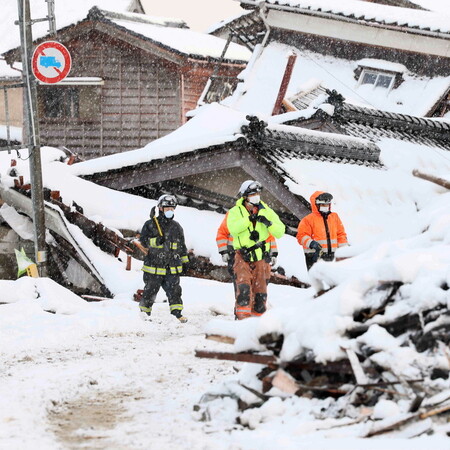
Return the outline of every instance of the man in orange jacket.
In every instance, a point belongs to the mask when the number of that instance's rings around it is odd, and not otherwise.
[[[330,194],[322,191],[316,191],[310,198],[312,212],[301,220],[298,227],[297,240],[304,250],[307,268],[309,270],[316,261],[320,258],[326,261],[332,261],[337,248],[348,245],[347,236],[343,225],[337,213],[331,212],[331,201],[334,197]]]

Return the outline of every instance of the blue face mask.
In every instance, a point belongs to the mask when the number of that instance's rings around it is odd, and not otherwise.
[[[164,216],[169,219],[172,219],[174,216],[174,212],[173,210],[169,210],[164,212]]]

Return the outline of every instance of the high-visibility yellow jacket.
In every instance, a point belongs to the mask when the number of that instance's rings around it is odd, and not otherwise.
[[[233,246],[235,250],[245,250],[252,249],[249,256],[251,261],[258,261],[263,259],[265,255],[269,253],[270,245],[266,241],[271,234],[274,238],[279,238],[283,236],[285,231],[285,226],[281,221],[276,213],[263,202],[257,207],[255,205],[250,213],[244,205],[244,198],[240,198],[236,203],[236,205],[228,211],[227,224],[230,233],[233,237]],[[255,214],[259,216],[264,216],[272,223],[269,227],[258,221],[250,221],[250,214]],[[251,234],[254,230],[258,233],[258,238],[255,240],[251,238]]]
[[[232,251],[234,250],[233,245],[233,237],[230,233],[227,225],[228,211],[225,216],[218,229],[216,236],[216,242],[219,253],[223,253],[231,250]],[[270,243],[270,248],[269,253],[272,255],[278,255],[278,249],[276,240],[270,233],[269,236],[266,241],[266,242]]]
[[[312,212],[301,220],[298,227],[297,238],[298,242],[303,248],[305,253],[312,253],[315,251],[309,247],[312,241],[318,242],[322,247],[325,253],[329,252],[334,253],[337,248],[343,246],[348,245],[347,236],[343,225],[337,213],[331,212],[326,217],[321,214],[316,205],[316,198],[324,191],[317,191],[310,197]]]

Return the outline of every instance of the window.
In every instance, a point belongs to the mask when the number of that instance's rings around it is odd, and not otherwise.
[[[77,88],[67,88],[51,87],[49,88],[44,88],[45,90],[43,101],[44,116],[48,118],[79,118],[79,93]]]
[[[100,107],[101,101],[100,92],[100,88],[96,86],[46,86],[39,86],[39,110],[42,118],[56,119],[72,119],[84,121],[100,121]]]
[[[360,76],[359,80],[359,84],[362,85],[369,84],[375,87],[379,87],[387,89],[390,89],[394,83],[395,77],[393,74],[383,73],[382,72],[370,71],[366,69],[363,69]]]

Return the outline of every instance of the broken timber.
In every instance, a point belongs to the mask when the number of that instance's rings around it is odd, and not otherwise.
[[[449,404],[442,407],[414,413],[407,414],[407,415],[402,417],[398,420],[393,422],[391,421],[382,421],[382,423],[376,424],[362,437],[370,437],[388,432],[397,429],[406,424],[413,421],[424,420],[430,417],[444,413],[450,411],[450,404]]]
[[[414,169],[412,173],[415,176],[422,179],[432,182],[441,186],[447,189],[450,189],[450,181],[428,174],[423,173],[416,169]]]
[[[323,373],[338,373],[342,374],[353,375],[353,371],[350,363],[346,358],[338,361],[332,361],[325,364],[304,361],[300,359],[286,362],[281,361],[273,355],[263,355],[255,353],[247,353],[243,352],[239,353],[225,352],[218,352],[202,350],[196,350],[195,357],[204,358],[254,363],[259,364],[265,364],[273,368],[289,366],[298,369],[302,369],[310,371],[315,371]],[[370,373],[374,371],[369,369]]]

